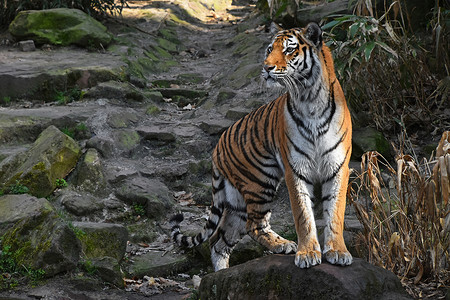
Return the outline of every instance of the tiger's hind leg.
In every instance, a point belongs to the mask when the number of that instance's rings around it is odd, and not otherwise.
[[[272,200],[272,198],[275,193],[276,188],[274,188],[272,194],[266,190],[265,193],[254,193],[250,192],[246,194],[247,212],[248,217],[246,225],[247,233],[256,241],[270,250],[275,253],[285,253],[283,254],[295,253],[297,246],[295,242],[284,239],[271,229],[270,223],[269,223],[271,215],[270,205]],[[258,197],[257,201],[254,197]]]
[[[226,268],[228,268],[230,255],[234,247],[245,233],[245,225],[247,218],[246,207],[241,194],[225,179],[213,168],[213,205],[210,212],[219,216],[219,222],[215,231],[210,238],[211,256],[213,266],[216,271]]]

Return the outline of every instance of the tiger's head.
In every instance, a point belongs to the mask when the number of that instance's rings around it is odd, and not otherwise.
[[[316,82],[317,78],[320,74],[320,64],[318,55],[322,46],[322,31],[317,23],[310,23],[304,28],[295,28],[278,32],[266,50],[266,55],[262,72],[262,76],[265,80],[268,87],[285,87],[289,90],[296,89],[300,87],[307,88]]]

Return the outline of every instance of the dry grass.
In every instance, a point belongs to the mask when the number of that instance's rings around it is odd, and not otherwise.
[[[361,174],[351,183],[349,191],[351,201],[364,228],[364,232],[360,234],[357,240],[357,250],[362,257],[366,257],[372,263],[392,271],[400,277],[404,283],[425,284],[430,282],[439,290],[449,286],[450,248],[449,180],[450,170],[450,131],[446,131],[443,135],[436,152],[435,159],[430,161],[424,160],[420,164],[412,155],[403,154],[403,150],[399,149],[395,168],[377,152],[369,152],[363,155],[361,165]],[[415,290],[414,286],[410,286],[409,292],[416,297],[420,297],[420,289]]]

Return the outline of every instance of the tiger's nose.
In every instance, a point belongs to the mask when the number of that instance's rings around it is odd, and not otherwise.
[[[269,73],[271,71],[275,69],[275,66],[271,65],[269,65],[265,64],[264,66],[264,70]]]

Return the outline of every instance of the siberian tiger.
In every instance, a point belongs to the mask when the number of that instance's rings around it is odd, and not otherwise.
[[[233,248],[243,235],[247,234],[274,253],[295,253],[295,264],[302,269],[322,263],[322,254],[330,264],[347,265],[352,264],[352,257],[346,247],[343,237],[344,218],[349,170],[348,165],[351,153],[351,118],[342,89],[335,75],[333,60],[329,49],[322,41],[322,31],[316,23],[310,23],[304,29],[297,28],[278,32],[268,47],[261,76],[269,85],[286,87],[287,93],[243,117],[223,133],[212,155],[212,181],[213,197],[210,216],[203,230],[194,237],[184,236],[180,231],[180,224],[183,219],[182,213],[171,218],[172,238],[180,246],[193,247],[209,239],[213,266],[216,271],[228,267],[229,256]],[[271,214],[270,205],[283,175],[287,184],[299,245],[281,237],[271,229],[269,222]],[[314,202],[323,202],[323,214],[326,221],[323,249],[319,245],[313,211]],[[313,191],[316,184],[321,185],[321,199],[315,199]]]

